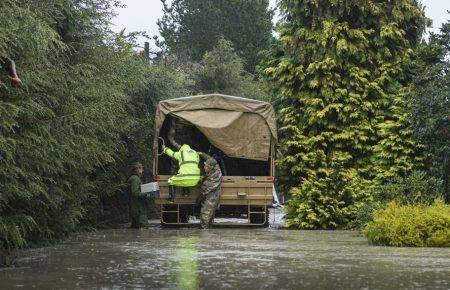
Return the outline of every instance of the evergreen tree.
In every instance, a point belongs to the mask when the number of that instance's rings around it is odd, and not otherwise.
[[[200,64],[197,68],[193,77],[195,81],[195,93],[199,94],[210,93],[220,93],[257,99],[266,99],[268,93],[263,84],[253,79],[252,75],[244,70],[244,64],[241,58],[235,52],[230,41],[221,38],[216,46],[210,51],[206,52]]]
[[[426,21],[423,11],[415,0],[383,1],[294,1],[280,0],[282,20],[280,31],[281,48],[271,55],[278,55],[277,59],[266,61],[270,66],[264,70],[279,89],[280,121],[280,132],[285,155],[279,162],[282,173],[281,187],[291,195],[287,208],[287,224],[302,228],[334,228],[345,225],[351,220],[362,201],[368,198],[367,187],[390,176],[410,170],[417,161],[414,156],[414,145],[410,140],[411,131],[405,128],[404,122],[407,118],[404,105],[404,94],[408,91],[405,75],[413,48],[419,40]]]
[[[272,35],[272,22],[273,12],[269,8],[269,0],[172,0],[170,6],[163,0],[164,8],[164,16],[158,22],[159,28],[163,41],[160,45],[171,54],[175,54],[182,58],[187,58],[196,62],[201,61],[205,52],[212,50],[221,37],[230,40],[239,56],[245,61],[246,71],[253,72],[258,61],[258,51],[268,48]]]
[[[82,226],[98,226],[102,222],[103,200],[112,194],[125,176],[119,176],[126,172],[126,160],[150,155],[149,148],[151,136],[154,105],[160,98],[180,96],[186,93],[184,75],[149,63],[133,51],[133,36],[117,35],[108,29],[115,1],[105,0],[6,0],[0,2],[0,61],[9,57],[16,62],[19,75],[23,82],[22,88],[13,88],[9,85],[6,72],[0,70],[0,265],[9,250],[29,245],[47,244],[61,239]]]
[[[415,57],[413,75],[413,88],[408,98],[410,115],[415,117],[410,119],[410,129],[414,132],[413,137],[424,146],[423,151],[425,157],[425,161],[426,170],[433,176],[442,179],[447,202],[450,202],[449,178],[450,172],[450,63],[449,59],[450,55],[450,20],[442,26],[439,33],[431,33],[428,42],[421,44],[415,52]]]

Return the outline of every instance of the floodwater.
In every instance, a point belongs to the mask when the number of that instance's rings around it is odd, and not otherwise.
[[[82,234],[63,244],[51,247],[22,251],[14,268],[0,269],[0,289],[20,288],[27,289],[137,289],[145,288],[160,289],[348,289],[450,289],[450,248],[394,248],[369,246],[365,238],[353,231],[302,231],[280,230],[275,227],[263,228],[217,228],[206,230],[192,228],[166,229],[154,224],[150,229],[140,230],[124,229],[108,230]]]

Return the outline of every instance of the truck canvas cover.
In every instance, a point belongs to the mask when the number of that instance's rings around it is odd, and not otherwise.
[[[265,161],[269,159],[271,142],[276,143],[277,139],[275,116],[273,108],[269,103],[261,101],[219,94],[208,94],[167,100],[159,102],[156,112],[155,119],[155,128],[156,136],[159,136],[160,130],[167,115],[175,116],[184,120],[192,124],[208,138],[209,142],[230,157]],[[158,143],[155,139],[153,151],[157,152]]]

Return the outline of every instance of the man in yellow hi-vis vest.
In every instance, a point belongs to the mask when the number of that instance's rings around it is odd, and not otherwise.
[[[173,186],[183,187],[184,188],[196,186],[199,182],[201,178],[199,166],[199,154],[195,150],[191,149],[189,145],[185,144],[179,148],[179,151],[175,152],[169,148],[163,146],[164,153],[170,157],[178,161],[179,168],[178,170],[178,174],[169,178],[168,182],[169,184],[169,188],[170,200],[174,201],[174,190]]]

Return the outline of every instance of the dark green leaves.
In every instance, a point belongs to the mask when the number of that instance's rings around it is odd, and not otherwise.
[[[268,8],[269,4],[268,0],[176,0],[171,2],[170,7],[164,0],[164,16],[158,22],[160,32],[163,39],[161,46],[170,53],[182,58],[187,58],[194,61],[200,61],[205,53],[213,49],[222,37],[232,42],[236,52],[245,62],[245,69],[250,72],[254,72],[255,67],[259,59],[258,51],[268,48],[272,35],[272,20],[273,12]]]
[[[414,45],[421,35],[425,19],[422,11],[414,0],[384,2],[374,1],[281,1],[282,21],[279,28],[281,46],[267,56],[265,73],[277,89],[280,99],[277,105],[280,109],[280,134],[285,155],[279,162],[282,172],[280,177],[282,189],[291,197],[287,209],[287,221],[289,225],[302,228],[334,228],[346,226],[369,196],[368,186],[395,175],[406,173],[419,163],[414,142],[410,139],[412,132],[406,126],[408,117],[404,97],[408,89],[406,73]]]
[[[98,225],[105,217],[103,202],[104,197],[112,194],[125,177],[129,159],[140,158],[150,168],[148,159],[143,156],[151,156],[150,149],[154,103],[163,98],[186,95],[185,74],[149,63],[133,51],[132,36],[118,35],[111,32],[108,27],[113,1],[103,0],[31,1],[7,0],[0,3],[0,60],[7,56],[14,59],[23,84],[20,89],[10,88],[6,72],[0,70],[0,252],[27,245],[50,243],[66,236],[83,225]]]

